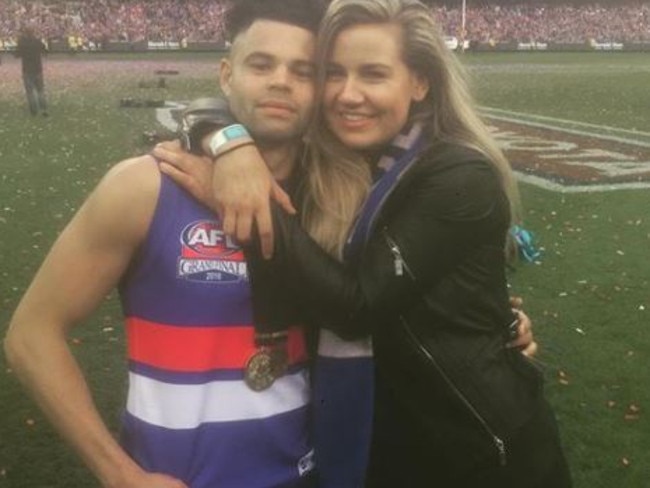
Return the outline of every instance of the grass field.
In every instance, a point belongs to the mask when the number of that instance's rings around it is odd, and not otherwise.
[[[650,259],[649,189],[571,194],[553,192],[522,184],[527,227],[534,232],[545,252],[539,265],[520,264],[510,277],[514,293],[524,295],[526,311],[534,318],[536,336],[542,347],[537,359],[546,366],[548,397],[556,409],[577,488],[648,487],[650,482],[650,427],[647,413],[650,408]],[[0,336],[18,301],[54,238],[108,167],[119,160],[147,150],[141,133],[158,128],[153,109],[121,109],[118,102],[123,97],[182,100],[215,93],[217,60],[212,56],[179,57],[174,55],[127,57],[51,57],[46,72],[50,118],[33,118],[27,115],[17,63],[5,55],[0,72]],[[514,53],[463,56],[473,78],[478,100],[484,106],[639,131],[650,132],[650,65],[647,54],[582,54]],[[26,397],[2,359],[0,374],[0,487],[73,488],[97,486],[84,467],[58,439],[32,402]],[[116,428],[124,392],[124,342],[117,303],[113,295],[93,318],[75,331],[70,343],[81,360],[101,411],[111,426]],[[167,78],[167,88],[156,88],[156,69],[177,69],[181,74]],[[141,82],[155,87],[140,89]]]

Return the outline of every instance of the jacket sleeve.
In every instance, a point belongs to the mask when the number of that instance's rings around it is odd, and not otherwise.
[[[275,254],[271,260],[265,261],[259,255],[259,246],[254,244],[248,250],[253,276],[266,276],[268,283],[255,286],[259,291],[273,285],[287,287],[293,299],[299,301],[311,323],[330,329],[344,338],[354,338],[370,333],[375,325],[403,310],[420,297],[423,290],[433,286],[484,241],[492,239],[499,233],[505,233],[501,192],[496,176],[485,162],[454,165],[443,171],[424,171],[409,179],[408,186],[400,189],[400,203],[385,216],[365,247],[357,266],[345,265],[323,251],[300,226],[298,220],[275,208],[273,214],[275,230]]]

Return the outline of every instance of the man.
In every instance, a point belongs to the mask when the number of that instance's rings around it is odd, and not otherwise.
[[[25,26],[22,31],[17,44],[15,55],[21,58],[22,62],[22,77],[30,112],[34,116],[40,113],[44,116],[48,115],[46,102],[44,92],[44,84],[42,60],[42,55],[47,50],[42,41],[36,37],[33,29],[29,26]]]
[[[144,156],[121,162],[110,170],[60,235],[15,312],[5,342],[6,355],[14,371],[31,392],[58,431],[72,445],[104,486],[169,488],[260,487],[311,487],[312,453],[307,426],[309,396],[305,342],[298,326],[258,332],[254,327],[245,262],[240,248],[222,233],[222,223],[166,178],[162,178],[152,157]],[[314,34],[320,11],[305,0],[238,1],[228,15],[233,38],[231,55],[221,63],[220,81],[234,115],[248,126],[276,179],[287,179],[299,154],[299,142],[312,109]],[[81,371],[66,342],[67,333],[86,318],[118,283],[126,320],[130,383],[121,445],[113,437],[99,415]]]

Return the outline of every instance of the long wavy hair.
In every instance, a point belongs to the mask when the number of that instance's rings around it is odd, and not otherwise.
[[[409,118],[423,122],[425,133],[432,143],[447,142],[471,148],[483,154],[496,170],[511,206],[511,220],[519,221],[519,197],[516,183],[509,164],[477,113],[465,79],[464,70],[445,44],[436,22],[429,8],[417,0],[333,0],[328,7],[319,30],[316,59],[318,68],[317,81],[317,96],[322,100],[327,63],[338,35],[345,29],[358,24],[392,24],[401,27],[403,60],[409,69],[429,82],[429,90],[424,100],[411,106]],[[351,225],[369,190],[371,182],[369,166],[360,155],[342,145],[329,129],[324,118],[322,104],[318,104],[314,113],[314,122],[308,135],[312,156],[305,159],[308,166],[303,216],[303,223],[312,236],[328,251],[339,257]]]

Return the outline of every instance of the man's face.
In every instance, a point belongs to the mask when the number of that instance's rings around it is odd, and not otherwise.
[[[228,98],[233,115],[248,128],[252,135],[261,143],[280,143],[294,141],[303,135],[309,121],[314,102],[314,60],[315,36],[306,29],[275,21],[259,20],[235,38],[230,56],[221,61],[220,80],[222,90]]]

